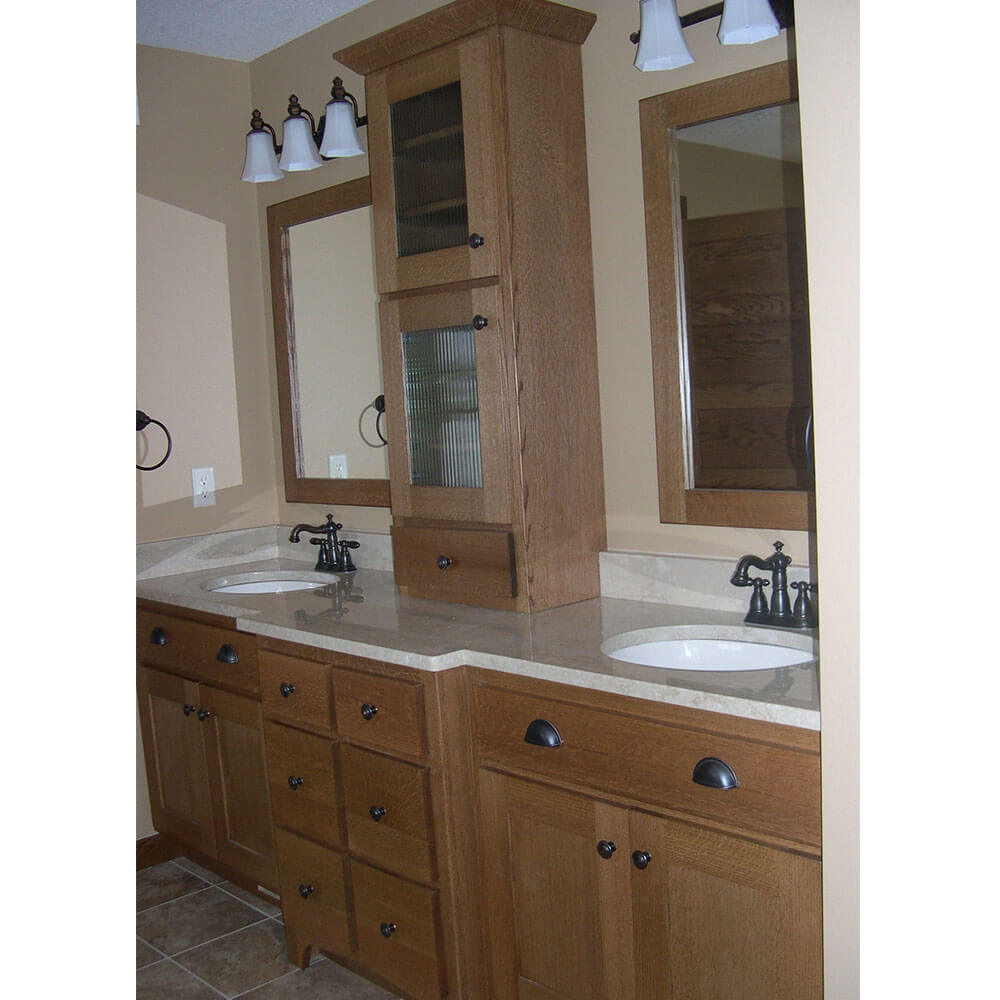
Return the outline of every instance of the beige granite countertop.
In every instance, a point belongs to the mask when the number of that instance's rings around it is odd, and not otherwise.
[[[236,618],[238,630],[432,671],[442,670],[465,664],[652,700],[816,730],[820,729],[818,660],[800,666],[742,672],[693,672],[642,666],[615,660],[601,652],[602,643],[625,632],[682,627],[686,633],[758,640],[765,637],[817,654],[818,642],[814,634],[746,627],[740,613],[604,597],[530,615],[403,597],[396,589],[391,572],[362,569],[351,575],[317,578],[327,581],[321,588],[277,594],[219,594],[210,589],[227,581],[312,573],[312,564],[280,557],[172,575],[149,577],[137,581],[137,597]]]

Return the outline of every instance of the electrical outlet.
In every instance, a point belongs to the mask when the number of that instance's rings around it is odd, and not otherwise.
[[[329,455],[329,478],[348,478],[347,463],[347,456],[344,454]]]
[[[192,487],[193,503],[195,507],[211,506],[216,504],[215,496],[214,467],[204,467],[202,468],[192,468],[191,472],[192,478]]]

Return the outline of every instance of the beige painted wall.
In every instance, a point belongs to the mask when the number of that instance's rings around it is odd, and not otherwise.
[[[264,206],[367,173],[365,156],[265,185],[241,185],[242,138],[254,105],[277,126],[292,91],[314,112],[321,110],[337,73],[363,102],[363,80],[331,60],[331,52],[439,5],[438,0],[375,0],[366,6],[255,61],[250,66],[142,48],[138,51],[140,108],[138,192],[225,223],[229,239],[229,278],[243,482],[215,508],[194,510],[187,500],[137,510],[138,540],[195,534],[246,525],[308,520],[326,508],[284,504],[281,492],[264,222]],[[823,717],[827,999],[857,996],[857,587],[858,297],[857,274],[857,0],[797,0],[796,15],[807,217],[819,497],[817,538],[796,532],[780,533],[796,563],[817,558],[823,631]],[[788,54],[788,35],[750,47],[720,47],[710,21],[685,32],[696,63],[668,73],[639,73],[631,66],[634,50],[627,35],[639,25],[636,4],[622,0],[580,0],[577,6],[597,12],[598,20],[583,53],[609,548],[726,557],[769,550],[774,531],[662,525],[658,520],[638,114],[640,98],[781,60]],[[388,531],[389,517],[385,510],[348,508],[337,513],[352,529]],[[681,13],[703,5],[696,0],[680,0]],[[140,366],[144,339],[156,330],[138,330]]]

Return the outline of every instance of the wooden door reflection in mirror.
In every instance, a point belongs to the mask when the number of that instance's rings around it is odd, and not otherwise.
[[[803,196],[797,107],[791,66],[781,63],[640,101],[660,509],[662,522],[807,529],[811,520],[813,479],[811,383]]]
[[[373,404],[383,394],[375,289],[370,180],[364,177],[273,205],[267,208],[269,251],[285,493],[286,501],[347,505],[390,506],[384,423]],[[337,477],[346,463],[347,478]]]

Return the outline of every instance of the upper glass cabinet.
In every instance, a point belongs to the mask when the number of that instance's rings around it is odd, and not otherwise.
[[[492,121],[497,101],[490,69],[495,57],[489,37],[474,36],[369,76],[366,82],[369,138],[376,236],[379,247],[378,291],[384,293],[497,275],[501,237],[498,225],[495,134]]]

